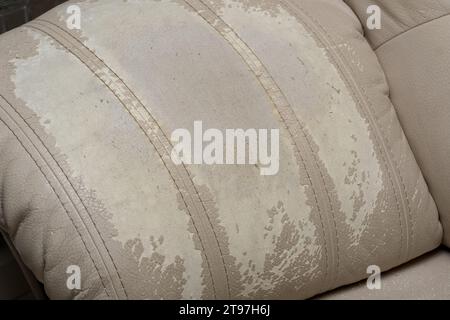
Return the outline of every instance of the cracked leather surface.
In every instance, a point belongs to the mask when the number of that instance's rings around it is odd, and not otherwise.
[[[0,36],[0,170],[1,202],[0,221],[27,265],[44,285],[50,299],[135,299],[250,298],[295,299],[306,298],[367,277],[366,266],[376,264],[386,271],[439,246],[443,235],[435,205],[391,104],[385,76],[355,14],[342,1],[152,0],[110,1],[69,1],[29,24]],[[190,128],[197,119],[210,128],[263,128],[280,130],[280,170],[276,176],[261,176],[256,166],[176,165],[170,159],[170,133],[177,128]],[[66,7],[72,3],[81,6],[82,30],[69,30],[66,26]],[[66,269],[69,265],[81,266],[81,290],[68,290]]]

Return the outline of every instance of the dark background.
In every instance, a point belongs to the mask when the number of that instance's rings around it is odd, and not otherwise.
[[[19,26],[41,15],[52,8],[66,1],[67,0],[0,0],[0,34]]]

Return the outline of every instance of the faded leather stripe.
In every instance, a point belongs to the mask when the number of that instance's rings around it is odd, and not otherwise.
[[[282,91],[260,59],[256,55],[248,45],[239,37],[233,29],[214,12],[210,7],[200,0],[183,0],[192,8],[212,27],[227,41],[249,67],[267,94],[280,117],[280,120],[287,130],[296,148],[296,156],[299,161],[299,165],[304,168],[307,177],[314,194],[314,200],[319,213],[324,240],[324,247],[326,255],[325,264],[326,275],[325,276],[324,286],[328,288],[333,285],[339,266],[338,248],[339,244],[336,228],[333,205],[324,178],[323,173],[318,165],[318,160],[303,126],[300,120],[295,114]]]
[[[393,152],[388,139],[384,134],[372,112],[373,107],[369,98],[364,89],[356,83],[355,79],[348,67],[350,64],[326,30],[323,26],[302,7],[297,1],[287,0],[281,0],[280,2],[286,9],[301,20],[307,30],[309,30],[316,40],[327,50],[331,62],[335,65],[343,80],[362,112],[366,117],[374,134],[376,144],[378,148],[391,184],[397,203],[402,243],[399,256],[401,262],[407,261],[410,255],[411,230],[409,226],[411,223],[411,210],[409,200],[405,186],[396,161],[392,155]]]
[[[185,166],[176,166],[172,161],[170,156],[172,145],[160,126],[140,100],[118,75],[78,39],[55,24],[41,19],[38,19],[26,25],[42,32],[51,37],[75,56],[114,94],[145,134],[157,152],[177,188],[190,215],[204,253],[212,280],[215,299],[230,299],[230,292],[227,271],[223,256],[215,231],[202,199]]]

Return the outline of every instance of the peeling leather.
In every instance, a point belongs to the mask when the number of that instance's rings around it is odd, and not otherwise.
[[[442,233],[434,203],[390,103],[385,77],[369,44],[363,39],[361,24],[342,1],[317,1],[113,0],[109,1],[70,1],[28,24],[0,37],[0,74],[1,220],[26,264],[43,284],[52,299],[179,299],[306,298],[365,278],[367,265],[377,264],[385,271],[439,246]],[[190,128],[196,119],[213,128],[264,128],[280,130],[280,173],[271,177],[260,176],[257,168],[249,166],[174,166],[170,161],[170,133],[177,128]],[[64,21],[66,6],[78,3],[85,17],[80,31],[67,30]],[[65,269],[72,263],[82,267],[82,288],[79,292],[67,290]]]

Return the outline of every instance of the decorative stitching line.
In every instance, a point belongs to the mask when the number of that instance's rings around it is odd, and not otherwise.
[[[60,203],[62,207],[65,211],[67,216],[71,222],[72,225],[78,234],[85,248],[96,271],[99,276],[101,282],[105,293],[109,298],[110,296],[105,285],[104,281],[96,264],[88,248],[86,243],[69,212],[69,211],[50,181],[50,180],[44,172],[44,171],[33,156],[30,151],[26,148],[21,140],[18,136],[4,120],[0,116],[0,121],[5,125],[14,136],[27,154],[29,155],[31,159],[35,164],[45,179]],[[20,127],[18,126],[27,139],[30,140]],[[5,110],[0,103],[0,108],[7,114],[8,114]],[[30,141],[31,145],[33,143]],[[42,159],[44,162],[46,160]],[[74,206],[74,207],[76,211],[76,207]],[[72,205],[74,205],[72,201]]]
[[[68,182],[72,190],[76,195],[78,199],[82,205],[87,214],[88,210],[81,197],[69,177],[50,151],[45,143],[37,133],[34,129],[23,116],[23,115],[14,108],[11,103],[8,102],[4,96],[0,95],[1,98],[6,101],[11,108],[21,119],[28,128],[32,131],[35,136],[39,141],[47,152],[50,157],[61,171],[64,180]],[[127,299],[128,297],[127,293],[123,285],[123,283],[113,259],[102,237],[101,237],[96,224],[94,220],[91,218],[91,222],[93,223],[95,230],[98,234],[102,241],[103,245],[107,252],[109,256],[117,274],[126,297]],[[75,208],[76,207],[75,203],[72,198],[67,191],[64,186],[64,182],[57,178],[61,186],[64,190],[67,196],[71,201]],[[80,213],[77,208],[77,213],[88,231],[90,235],[93,242],[96,243],[82,217]],[[102,255],[99,250],[96,244],[97,251],[101,257],[107,271],[112,281],[112,277],[107,267]],[[58,175],[49,163],[48,164],[46,160],[47,165],[53,174],[58,178]],[[40,152],[38,147],[32,142],[31,138],[28,137],[31,142],[44,160],[44,156]],[[114,287],[115,294],[118,296],[117,292]],[[19,127],[21,126],[16,122]],[[12,118],[11,115],[7,114]],[[26,133],[23,131],[24,135]]]
[[[365,108],[359,108],[368,116],[369,124],[371,121],[376,138],[375,142],[380,151],[384,164],[387,169],[388,174],[396,199],[397,207],[399,215],[399,219],[401,232],[401,243],[406,242],[406,255],[409,250],[409,232],[407,231],[407,236],[404,240],[404,231],[402,225],[401,214],[402,210],[407,225],[408,223],[406,209],[401,210],[399,201],[396,193],[399,192],[401,198],[401,190],[396,189],[391,174],[396,175],[394,171],[395,167],[391,164],[391,166],[388,165],[389,160],[396,161],[388,157],[389,152],[393,153],[390,148],[386,146],[385,139],[388,140],[382,133],[382,132],[378,126],[378,122],[371,112],[373,106],[364,88],[360,88],[356,85],[352,85],[351,80],[355,81],[350,73],[345,70],[345,62],[347,59],[337,50],[331,49],[336,46],[336,45],[324,27],[303,8],[298,5],[295,6],[287,1],[283,0],[287,6],[291,7],[296,12],[300,12],[310,20],[313,24],[313,26],[307,25],[305,22],[304,26],[314,34],[317,40],[322,44],[329,54],[330,58],[342,76],[353,97],[358,101],[357,105],[360,107],[365,105]],[[314,25],[321,30],[324,34],[320,35],[313,27]],[[344,63],[339,63],[336,58],[341,59]],[[361,89],[360,95],[356,91],[357,89]],[[402,249],[403,243],[400,248],[400,256]],[[333,46],[328,46],[329,42]],[[406,228],[408,231],[408,227],[406,224]]]
[[[103,72],[100,67],[85,54],[84,55],[94,66],[98,70],[93,70],[86,61],[79,56],[65,44],[61,43],[62,39],[69,41],[58,32],[53,30],[61,39],[57,39],[44,30],[40,30],[37,26],[38,30],[46,34],[62,45],[85,65],[109,89],[124,106],[126,111],[130,114],[147,137],[159,155],[180,194],[191,218],[203,250],[211,277],[215,296],[217,293],[212,268],[208,258],[204,244],[198,228],[189,208],[182,190],[178,184],[177,180],[170,169],[164,156],[150,136],[147,131],[136,117],[128,108],[124,99],[120,97],[121,93],[116,91],[98,74]],[[156,138],[161,145],[163,150],[167,152],[165,144],[170,145],[170,142],[160,126],[138,98],[125,82],[108,66],[87,47],[76,38],[51,22],[37,18],[36,22],[48,23],[59,29],[82,46],[78,49],[82,55],[81,48],[88,50],[90,54],[102,64],[113,75],[103,74],[108,77],[109,83],[115,82],[111,78],[116,77],[119,82],[123,85],[131,96],[136,100],[132,102],[133,107],[141,106],[141,110],[145,110],[145,121],[153,122],[153,126],[157,126],[156,130],[162,134],[164,142],[157,135]],[[213,226],[208,215],[202,199],[185,166],[183,165],[184,171],[179,178],[184,185],[186,189],[191,188],[195,189],[195,194],[199,196],[199,201],[205,211],[204,214],[206,216],[220,253],[223,267],[225,272],[226,282],[228,289],[228,297],[230,294],[228,276],[222,252]],[[196,211],[199,211],[196,205],[196,201],[190,192],[186,190],[187,196],[189,196]],[[39,24],[43,28],[51,31],[50,27]],[[70,40],[68,44],[73,46],[73,49],[77,49],[76,45],[70,44]],[[182,177],[184,172],[188,182]],[[215,254],[214,250],[208,250],[209,252]],[[186,182],[191,184],[191,186],[186,186]],[[175,166],[175,172],[178,171]],[[142,118],[143,115],[139,114]],[[178,172],[178,176],[181,174]]]
[[[89,212],[82,198],[73,184],[71,180],[62,167],[59,162],[55,159],[54,155],[50,151],[45,143],[37,133],[35,130],[21,114],[9,103],[8,103],[15,112],[23,121],[41,143],[44,148],[52,159],[56,164],[60,170],[65,179],[68,183],[80,202],[87,214]],[[108,248],[104,240],[101,236],[98,228],[96,223],[92,217],[88,214],[96,232],[97,232],[102,242],[102,243],[110,258],[113,266],[120,282],[126,298],[128,299],[128,295],[124,286],[116,265]],[[58,176],[50,165],[48,165],[54,175]],[[101,256],[107,270],[108,270],[102,256],[99,251],[100,256]],[[67,191],[66,192],[67,196],[71,198]],[[4,97],[0,95],[5,101],[7,100]],[[60,181],[62,188],[64,184]],[[89,229],[85,226],[89,233],[90,233]],[[34,147],[38,150],[37,146]],[[84,220],[80,215],[79,213],[81,219]],[[92,239],[94,243],[96,242]]]
[[[85,61],[84,61],[70,50],[67,46],[63,44],[58,40],[45,31],[39,29],[39,28],[35,28],[38,30],[44,33],[48,36],[56,41],[70,52],[84,64],[89,70],[93,72],[96,77],[100,79],[100,80],[114,95],[123,105],[124,103],[116,92],[104,81],[98,76],[96,72],[89,67]],[[181,191],[176,184],[175,179],[171,174],[169,170],[169,175],[170,175],[176,186],[178,191],[181,193]],[[40,21],[49,23],[53,25],[55,25],[54,24],[48,21],[40,19],[37,19],[33,22],[40,22]],[[142,127],[140,123],[137,124],[147,137],[146,130]],[[138,122],[126,107],[125,106],[126,111],[131,115],[136,122]],[[199,233],[197,228],[193,222],[197,234]],[[152,142],[153,147],[158,151],[156,145],[155,147]],[[160,155],[160,157],[163,163],[165,163],[165,162]],[[186,207],[187,208],[188,208],[188,204],[184,203]],[[207,260],[208,267],[210,268],[209,263]],[[90,49],[88,50],[93,53]],[[114,71],[110,70],[114,73],[115,75]],[[200,240],[200,236],[198,235],[198,236]],[[103,62],[103,61],[99,59],[99,60]],[[45,29],[45,26],[41,26],[44,27]],[[55,33],[57,33],[56,30]],[[205,256],[207,259],[206,255]],[[214,282],[213,285],[214,287]]]
[[[336,230],[336,223],[334,217],[334,211],[330,196],[326,186],[323,174],[319,166],[311,144],[305,132],[305,128],[293,111],[285,96],[267,69],[262,62],[253,51],[236,33],[236,32],[207,5],[201,0],[197,0],[206,10],[197,9],[191,0],[184,0],[188,5],[226,40],[250,68],[270,99],[275,107],[284,125],[288,131],[297,148],[297,153],[302,162],[314,196],[319,214],[320,221],[324,238],[326,258],[325,260],[326,266],[326,277],[329,271],[328,260],[327,238],[325,235],[325,229],[322,214],[317,196],[312,179],[306,165],[306,162],[302,155],[300,148],[291,129],[286,120],[281,109],[286,109],[292,118],[294,118],[308,145],[314,158],[317,169],[320,173],[333,215],[334,224]],[[208,12],[222,24],[222,29],[206,17],[204,12]],[[281,103],[277,103],[277,100],[282,100]],[[338,262],[339,267],[339,257]]]

